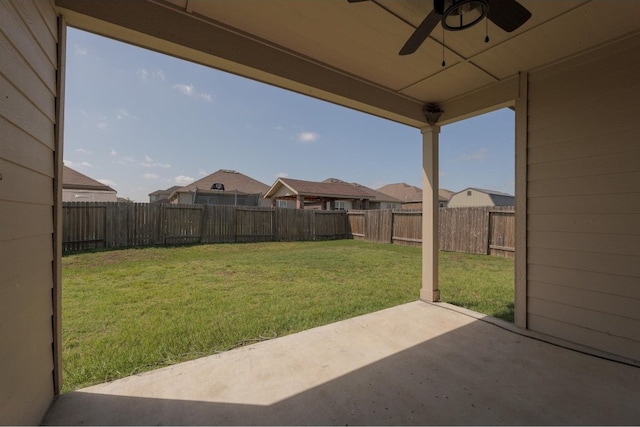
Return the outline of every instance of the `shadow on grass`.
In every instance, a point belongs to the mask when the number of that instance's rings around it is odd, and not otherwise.
[[[512,302],[494,312],[492,316],[512,323],[514,322],[514,303]]]
[[[460,307],[475,311],[493,317],[513,323],[514,321],[514,303],[512,302],[505,305],[497,308],[493,310],[480,310],[478,306],[468,301],[463,301],[452,299],[443,299],[443,302]]]

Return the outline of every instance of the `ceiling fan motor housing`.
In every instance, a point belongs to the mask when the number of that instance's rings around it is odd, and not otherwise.
[[[434,8],[436,12],[442,15],[442,25],[444,29],[451,31],[460,31],[471,27],[479,23],[482,19],[486,17],[489,11],[489,4],[487,0],[434,0]]]

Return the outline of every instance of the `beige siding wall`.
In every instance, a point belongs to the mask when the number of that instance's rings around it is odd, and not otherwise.
[[[289,188],[283,185],[281,185],[272,197],[280,197],[291,196],[295,196],[295,193],[289,189]]]
[[[63,202],[117,202],[117,193],[114,191],[98,191],[76,190],[63,190]]]
[[[53,248],[54,158],[55,142],[57,43],[57,19],[52,4],[47,1],[2,0],[0,4],[0,114],[0,392],[0,424],[39,424],[54,395],[53,373],[52,328]]]
[[[272,207],[272,201],[273,200],[269,199],[260,198],[259,202],[259,206],[262,207]],[[295,207],[295,206],[296,205],[292,206]]]
[[[344,210],[349,210],[353,209],[353,204],[352,200],[349,199],[345,200],[339,200],[344,203]]]
[[[194,194],[192,193],[178,193],[177,203],[180,204],[192,204],[193,202]]]
[[[527,309],[528,328],[636,360],[640,360],[640,118],[640,37],[636,36],[566,62],[529,74],[528,174]]]
[[[490,206],[494,205],[494,204],[489,195],[485,193],[480,192],[473,190],[468,189],[453,195],[448,203],[448,207],[467,207],[486,206]],[[472,195],[468,195],[469,192]]]

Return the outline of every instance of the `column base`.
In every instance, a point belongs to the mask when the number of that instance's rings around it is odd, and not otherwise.
[[[440,300],[440,294],[439,290],[432,291],[434,290],[421,289],[420,292],[420,299],[425,301],[432,302],[439,302]]]

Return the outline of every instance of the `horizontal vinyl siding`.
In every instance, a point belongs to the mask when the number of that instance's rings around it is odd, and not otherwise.
[[[450,200],[447,206],[452,208],[457,207],[467,207],[486,206],[490,206],[494,205],[494,203],[489,195],[485,193],[478,192],[474,190],[466,190],[458,194],[455,194]],[[471,191],[471,196],[467,195],[467,191]]]
[[[527,178],[527,322],[530,329],[635,360],[640,360],[640,123],[637,119],[640,115],[640,37],[635,36],[608,47],[551,67],[529,74],[529,100]]]
[[[38,424],[54,396],[52,343],[53,231],[55,122],[56,112],[57,17],[50,1],[10,1],[0,1],[0,82],[0,229],[0,342],[0,424]]]

